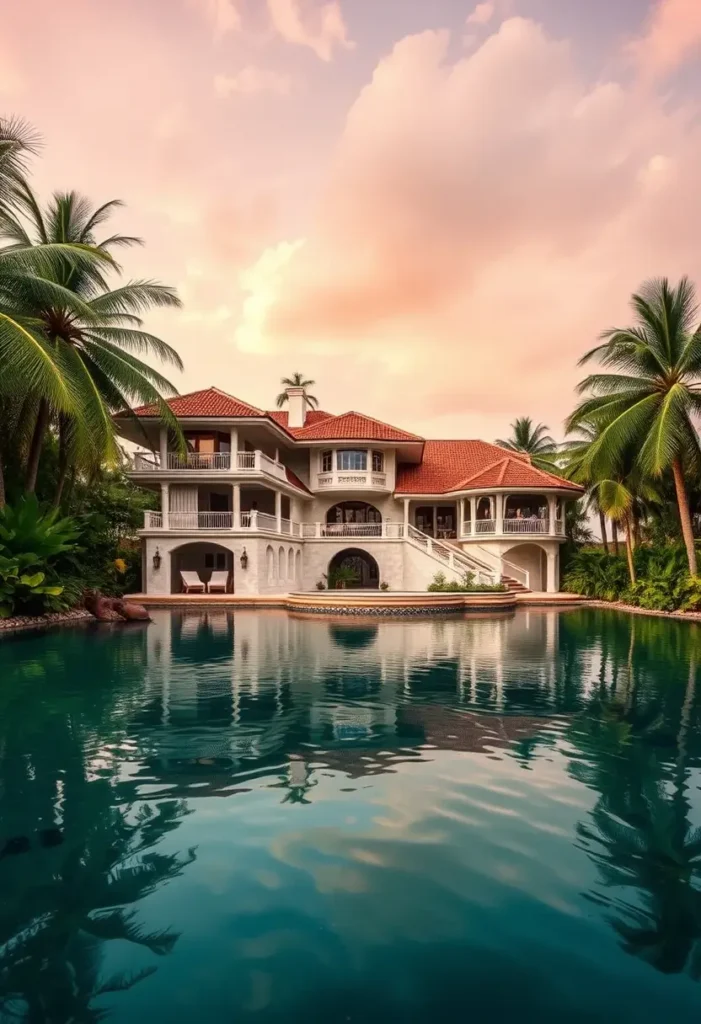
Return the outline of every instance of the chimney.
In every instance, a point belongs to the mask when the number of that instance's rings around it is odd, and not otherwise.
[[[302,387],[287,387],[286,392],[288,403],[288,426],[292,428],[300,428],[304,426],[306,417],[307,405],[306,390]]]

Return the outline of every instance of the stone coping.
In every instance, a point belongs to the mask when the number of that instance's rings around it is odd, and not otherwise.
[[[73,609],[62,612],[50,613],[40,616],[16,616],[0,620],[0,635],[22,631],[47,628],[60,625],[72,625],[87,622],[92,622],[96,621],[90,612],[84,609]]]

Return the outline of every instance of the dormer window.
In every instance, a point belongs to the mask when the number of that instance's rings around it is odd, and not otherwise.
[[[380,473],[384,471],[384,455],[382,451],[372,451],[372,472]]]
[[[333,465],[333,452],[330,450],[326,450],[321,453],[321,473],[328,473],[332,471]]]
[[[340,471],[367,471],[367,450],[349,450],[341,450],[337,452],[337,469]]]

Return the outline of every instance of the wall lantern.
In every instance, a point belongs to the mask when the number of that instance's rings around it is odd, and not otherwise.
[[[245,547],[244,547],[243,551],[240,557],[240,562],[241,566],[244,571],[247,569],[248,563],[248,556]]]
[[[159,571],[161,564],[162,560],[158,547],[153,556],[152,560],[154,571]]]

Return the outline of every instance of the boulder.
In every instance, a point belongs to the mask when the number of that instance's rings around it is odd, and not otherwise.
[[[123,600],[115,600],[113,607],[122,617],[128,621],[151,621],[151,618],[146,608],[142,605],[136,603]]]

